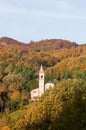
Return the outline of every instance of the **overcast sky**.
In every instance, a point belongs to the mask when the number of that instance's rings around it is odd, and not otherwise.
[[[31,41],[38,41],[44,39],[64,39],[72,41],[79,43],[86,43],[86,0],[0,0],[0,37],[5,36],[13,38],[20,41],[27,42],[27,43]]]

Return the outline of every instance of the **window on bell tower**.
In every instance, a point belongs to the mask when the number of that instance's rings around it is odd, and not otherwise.
[[[43,78],[43,75],[41,75],[41,78]]]

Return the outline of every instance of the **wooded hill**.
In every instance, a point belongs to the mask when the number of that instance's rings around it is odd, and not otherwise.
[[[3,114],[6,114],[6,124],[4,124],[8,126],[3,127],[3,130],[5,129],[20,130],[46,130],[52,130],[53,128],[57,130],[69,130],[67,125],[69,124],[69,117],[71,120],[72,124],[72,126],[70,123],[70,130],[85,130],[86,126],[86,90],[86,54],[86,45],[79,45],[73,42],[68,41],[66,40],[58,39],[44,40],[37,42],[35,42],[31,41],[30,43],[26,44],[10,38],[5,37],[1,37],[3,38],[0,38],[0,112],[2,116],[2,120],[4,119]],[[55,82],[56,86],[53,90],[49,91],[46,92],[41,99],[39,103],[30,103],[30,91],[33,89],[38,87],[38,73],[41,63],[44,67],[45,73],[45,82],[49,82],[50,81]],[[46,116],[46,112],[47,104],[49,109],[47,110],[49,115]],[[75,128],[74,122],[72,122],[74,120],[76,124],[78,121],[78,126],[77,124]],[[80,98],[80,104],[77,104],[77,102]],[[72,111],[67,111],[71,109],[71,102],[72,104]],[[35,114],[39,112],[39,117]],[[32,113],[32,117],[30,118],[31,113]],[[3,122],[1,126],[4,126]],[[58,91],[58,86],[60,87]],[[56,110],[55,114],[53,112]],[[44,114],[41,112],[44,111]],[[50,105],[48,104],[50,101]],[[78,118],[80,119],[82,120],[78,120]],[[76,96],[79,95],[78,97]],[[45,98],[48,97],[47,99]],[[55,105],[56,102],[56,107]],[[68,114],[66,113],[69,112]],[[22,119],[24,118],[25,120]]]

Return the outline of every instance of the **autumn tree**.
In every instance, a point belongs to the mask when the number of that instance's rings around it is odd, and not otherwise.
[[[72,79],[67,79],[69,80],[64,80],[60,82],[58,82],[56,86],[45,92],[40,99],[41,100],[37,103],[31,103],[26,113],[26,114],[23,115],[23,118],[18,119],[14,127],[15,128],[20,130],[21,129],[27,130],[25,129],[31,130],[35,129],[44,130],[50,130],[54,129],[59,130],[59,129],[70,130],[68,129],[73,130],[73,129],[77,130],[81,129],[80,130],[86,129],[86,82],[82,80]],[[19,127],[19,121],[21,125]]]

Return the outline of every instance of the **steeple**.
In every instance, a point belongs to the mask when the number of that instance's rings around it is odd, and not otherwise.
[[[43,94],[45,90],[44,85],[44,72],[42,64],[39,71],[39,97]]]
[[[39,72],[44,72],[42,64],[41,65]]]

